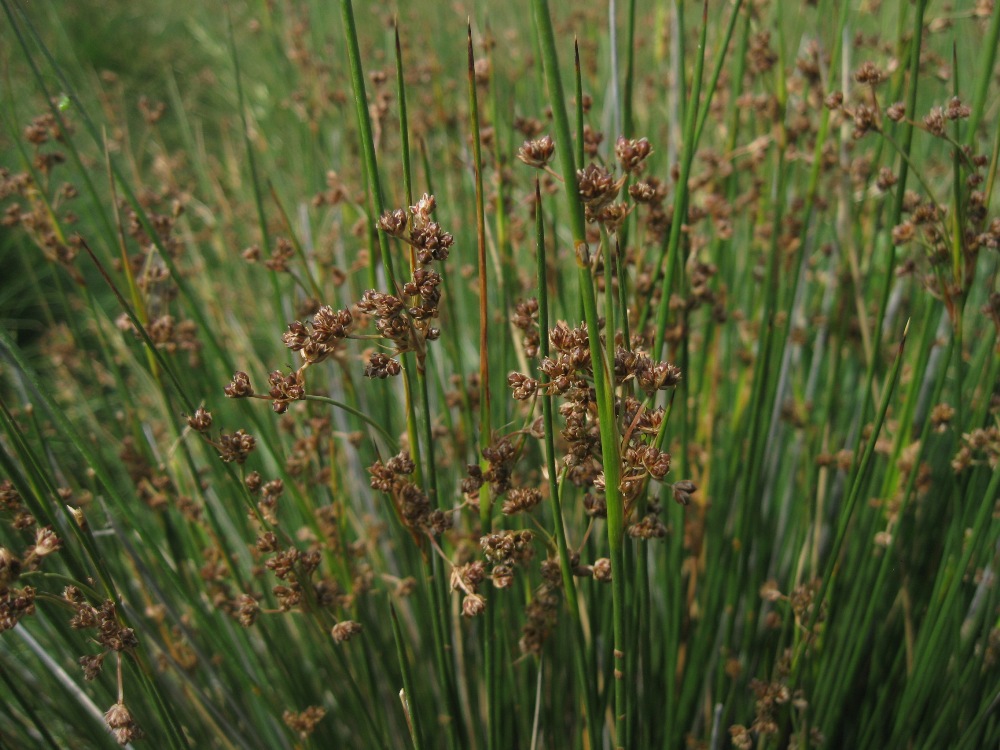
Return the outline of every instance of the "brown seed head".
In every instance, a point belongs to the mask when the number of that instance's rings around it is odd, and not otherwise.
[[[514,400],[525,400],[530,399],[537,391],[539,382],[521,373],[513,372],[508,377],[508,385],[511,387]]]
[[[643,204],[652,202],[656,196],[656,190],[647,180],[630,185],[628,191],[633,200],[638,203]]]
[[[554,142],[550,136],[546,135],[538,139],[525,141],[519,149],[517,155],[518,159],[527,165],[539,169],[546,167],[553,155],[555,146]]]
[[[211,427],[212,423],[212,414],[202,407],[199,407],[192,416],[187,417],[188,425],[197,432],[203,433],[208,431]]]
[[[882,167],[879,172],[876,182],[878,189],[884,192],[888,191],[898,181],[896,176],[888,167]]]
[[[875,87],[885,79],[884,73],[877,67],[873,63],[866,61],[855,72],[854,77],[857,82]]]
[[[860,103],[855,106],[853,119],[855,128],[851,136],[855,139],[859,139],[871,130],[878,130],[878,118],[875,110],[867,104]]]
[[[234,375],[231,383],[224,388],[225,395],[230,398],[242,398],[252,396],[254,393],[248,374],[238,370]]]
[[[323,343],[328,343],[345,338],[353,321],[353,317],[349,309],[335,310],[328,305],[323,305],[318,309],[313,317],[313,330],[311,336],[313,340]]]
[[[541,492],[535,488],[516,488],[509,491],[507,497],[502,507],[502,512],[506,515],[511,515],[523,512],[528,512],[540,503],[542,499]]]
[[[611,563],[608,558],[600,558],[593,563],[593,575],[595,580],[604,583],[609,583],[612,579],[612,572]]]
[[[593,163],[577,172],[578,189],[581,199],[587,208],[595,215],[616,198],[620,186],[606,169]]]
[[[961,101],[958,97],[952,97],[949,101],[948,105],[945,111],[945,115],[949,120],[968,119],[971,115],[971,109],[968,105],[963,105]]]
[[[331,630],[331,635],[335,642],[339,643],[343,643],[349,640],[362,631],[362,627],[361,623],[351,620],[344,620],[337,623]]]
[[[408,219],[406,211],[402,209],[388,210],[382,214],[377,223],[377,228],[392,236],[399,237],[405,236],[407,227]]]
[[[601,210],[597,215],[592,217],[592,219],[603,225],[608,232],[614,233],[619,231],[631,211],[630,207],[624,203],[612,203]]]
[[[21,507],[21,496],[10,479],[4,479],[0,481],[0,510],[11,511],[19,510]]]
[[[232,434],[224,434],[220,436],[220,458],[226,463],[235,462],[240,464],[244,463],[255,446],[255,438],[241,429]]]
[[[36,556],[41,558],[58,551],[62,546],[62,542],[55,533],[51,526],[45,526],[36,531],[35,545],[33,551]]]
[[[272,371],[268,377],[270,388],[268,395],[272,400],[272,407],[275,413],[281,414],[286,411],[290,403],[305,397],[304,377],[301,371],[297,370],[285,375],[279,371]]]
[[[474,593],[470,593],[463,598],[462,607],[462,615],[469,618],[475,617],[483,613],[486,607],[486,600],[482,595]]]
[[[301,740],[306,740],[315,730],[318,724],[325,716],[326,710],[320,706],[309,706],[303,711],[298,713],[288,710],[284,711],[282,716],[283,720],[288,727],[297,733]]]
[[[623,170],[627,173],[631,173],[640,167],[652,152],[651,146],[646,138],[634,139],[627,139],[623,136],[619,136],[616,143],[616,156]]]
[[[829,110],[838,109],[842,106],[844,98],[843,92],[839,91],[835,91],[826,96],[824,103]]]
[[[415,205],[410,207],[410,211],[416,221],[422,223],[429,222],[431,216],[436,208],[436,200],[434,196],[425,192]]]
[[[118,702],[107,711],[104,717],[106,723],[119,745],[126,745],[143,737],[142,731],[123,702]]]
[[[242,627],[247,628],[251,627],[255,622],[260,612],[260,607],[258,602],[254,597],[247,594],[241,594],[236,600],[236,617]]]
[[[87,681],[94,681],[100,672],[106,657],[109,652],[105,651],[99,654],[80,657],[78,661],[84,672],[84,679]]]
[[[927,130],[934,135],[941,137],[945,136],[945,117],[944,112],[941,107],[933,107],[923,121]]]
[[[369,356],[369,361],[364,370],[365,377],[383,379],[396,376],[401,373],[401,366],[398,361],[378,351],[372,351]]]
[[[905,104],[902,102],[897,102],[886,108],[886,116],[894,122],[899,122],[905,117]]]
[[[894,227],[891,233],[893,244],[898,246],[908,243],[915,235],[915,229],[914,224],[910,221],[906,221]]]

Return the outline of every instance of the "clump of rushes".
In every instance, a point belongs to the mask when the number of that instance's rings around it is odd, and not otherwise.
[[[354,16],[353,3],[232,6],[232,15],[142,0],[127,27],[1,0],[5,82],[0,128],[0,592],[0,727],[11,747],[191,747],[572,748],[996,747],[1000,742],[1000,589],[995,571],[1000,533],[1000,326],[997,86],[1000,14],[986,1],[953,12],[923,0],[894,4],[895,22],[843,2],[788,13],[776,2],[618,3],[616,13],[585,3],[566,16],[556,3],[532,0],[532,16],[498,13],[486,24],[464,17],[434,6],[434,35],[424,34],[431,2],[403,3],[390,42],[384,14]],[[131,62],[92,58],[91,31]]]

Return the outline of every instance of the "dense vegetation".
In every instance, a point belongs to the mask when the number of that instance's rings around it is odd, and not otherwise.
[[[1000,140],[997,58],[1000,12],[992,2],[780,2],[400,3],[398,17],[364,2],[134,3],[112,15],[103,4],[2,1],[0,114],[0,746],[211,748],[980,748],[1000,743],[1000,545],[1000,215],[995,188]]]

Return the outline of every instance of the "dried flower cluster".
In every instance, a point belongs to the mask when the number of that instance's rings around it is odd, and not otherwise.
[[[540,138],[526,141],[519,149],[517,155],[518,159],[527,165],[533,167],[540,169],[546,167],[554,154],[555,146],[554,142],[550,136],[546,135]]]
[[[282,718],[286,725],[295,732],[302,741],[307,740],[311,734],[315,731],[316,727],[326,714],[326,710],[320,706],[310,706],[301,712],[295,712],[288,710],[284,712]]]
[[[80,589],[75,586],[67,586],[63,592],[63,598],[73,609],[75,613],[69,623],[75,629],[93,629],[96,642],[105,648],[104,656],[109,652],[119,653],[134,650],[138,645],[138,641],[133,630],[122,625],[119,619],[115,602],[106,599],[99,608],[90,604]],[[100,661],[95,662],[95,657],[83,657],[81,662],[89,679],[93,679],[100,670]]]
[[[538,367],[545,379],[541,381],[522,373],[512,372],[507,379],[515,399],[526,400],[540,393],[545,397],[558,396],[564,401],[557,408],[566,423],[561,433],[566,445],[563,462],[568,469],[570,480],[580,487],[592,486],[602,478],[600,435],[594,389],[591,384],[593,375],[586,324],[573,328],[560,321],[550,332],[551,355],[542,359]],[[621,490],[627,498],[635,498],[647,478],[663,480],[670,469],[670,455],[652,445],[661,429],[664,413],[663,407],[648,408],[630,394],[617,398],[616,409],[621,433],[625,436],[622,454]],[[633,382],[648,396],[677,387],[681,379],[680,370],[672,364],[654,361],[640,349],[628,349],[618,346],[614,363],[614,382],[625,394]],[[685,502],[691,493],[674,494],[679,502]]]
[[[486,599],[479,591],[479,587],[486,576],[485,562],[478,560],[460,565],[453,566],[450,579],[450,587],[452,591],[459,591],[463,593],[462,612],[464,617],[474,617],[480,615],[486,609]]]
[[[122,746],[144,738],[144,734],[127,707],[123,701],[117,701],[105,714],[104,718],[117,743]]]
[[[402,370],[398,355],[414,351],[422,367],[426,342],[437,339],[441,331],[432,323],[438,318],[442,277],[428,266],[432,263],[446,260],[454,240],[433,218],[436,203],[433,196],[426,194],[407,212],[400,209],[388,211],[377,221],[380,230],[409,244],[414,250],[415,264],[411,277],[397,293],[386,293],[371,289],[364,292],[352,311],[320,304],[307,323],[297,320],[289,324],[282,338],[284,346],[300,355],[303,365],[287,374],[275,370],[268,375],[269,390],[267,396],[256,394],[246,372],[237,372],[224,390],[229,398],[260,398],[269,400],[275,413],[284,414],[293,402],[305,399],[307,395],[306,369],[340,354],[342,341],[352,337],[357,315],[374,319],[377,335],[392,347],[392,355],[376,350],[368,351],[365,377],[382,379],[399,375]],[[285,254],[289,260],[292,254],[290,250]]]
[[[398,517],[415,538],[425,533],[439,535],[449,528],[451,524],[450,517],[441,510],[432,508],[427,496],[413,480],[412,476],[416,467],[408,453],[404,451],[386,461],[377,461],[368,468],[371,478],[371,488],[390,495]]]
[[[26,547],[19,556],[6,547],[0,547],[0,633],[15,627],[22,618],[35,614],[36,589],[31,586],[15,587],[21,576],[38,570],[46,558],[61,549],[63,543],[50,526],[35,528],[34,543]],[[12,525],[16,531],[35,526],[35,519],[24,507],[21,497],[9,479],[5,479],[0,482],[0,513],[12,515]]]

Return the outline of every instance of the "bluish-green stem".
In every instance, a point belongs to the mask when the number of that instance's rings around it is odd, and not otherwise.
[[[414,750],[423,750],[424,745],[419,712],[414,709],[413,702],[417,694],[414,689],[411,669],[395,607],[390,602],[390,619],[403,685],[402,693],[400,697],[406,716],[406,720],[410,731],[411,741]]]
[[[843,705],[843,698],[852,683],[865,647],[870,642],[866,636],[834,645],[837,655],[832,661],[836,673],[826,680],[821,680],[821,684],[832,685],[833,689],[827,690],[827,700],[818,699],[814,714],[820,727],[826,726],[825,718],[833,711],[833,707]],[[846,611],[858,611],[863,607],[864,615],[860,618],[857,633],[869,634],[879,604],[885,604],[879,593],[883,591],[884,583],[896,562],[890,546],[882,556],[874,586],[859,591],[857,606],[849,606]],[[923,325],[921,347],[921,357],[917,360],[926,363],[936,326],[932,315]],[[906,512],[916,486],[919,473],[916,469],[910,471],[899,510],[900,517]],[[919,441],[920,449],[913,466],[920,466],[928,450],[932,420],[926,419],[922,427]],[[922,386],[923,378],[914,377],[909,385],[904,408],[911,411],[917,399],[917,394]],[[931,402],[938,403],[945,384],[945,378],[938,378]],[[888,497],[895,491],[887,478],[880,497]],[[902,434],[909,435],[909,428],[899,430]],[[924,372],[924,367],[917,366],[916,372]],[[846,658],[848,667],[842,666]],[[948,347],[955,346],[953,340]]]
[[[374,136],[368,111],[367,100],[357,32],[351,0],[342,0],[341,8],[355,102],[355,106],[372,215],[378,217],[384,213],[383,197],[374,145]],[[423,555],[424,561],[432,580],[434,605],[431,609],[437,663],[443,690],[447,693],[454,713],[455,695],[446,649],[448,637],[444,622],[446,603],[443,593],[444,579],[439,566],[431,560],[433,556]],[[429,473],[424,473],[413,395],[418,389],[413,381],[414,369],[420,369],[422,362],[414,366],[414,355],[410,353],[403,356],[404,391],[406,398],[406,420],[411,456],[416,466],[415,476],[419,485],[434,477],[433,465],[428,467]],[[399,294],[401,290],[396,281],[387,237],[384,232],[377,232],[382,266],[391,294]],[[419,392],[426,396],[426,382]],[[424,413],[428,423],[425,428],[429,427],[430,413]],[[429,494],[436,495],[436,488],[431,487]]]
[[[42,402],[59,429],[59,434],[66,437],[84,460],[86,465],[92,467],[105,490],[119,505],[124,504],[105,470],[92,452],[88,442],[83,440],[72,427],[64,413],[50,399],[33,372],[27,368],[20,355],[4,332],[0,331],[0,343],[14,364],[30,382],[37,398]],[[81,526],[71,519],[68,523],[57,526],[69,528],[86,552],[100,579],[105,595],[115,603],[119,612],[123,611],[122,601],[113,577],[88,525]],[[189,747],[175,713],[167,709],[167,703],[156,682],[148,679],[150,668],[140,653],[131,653],[147,693],[152,698],[167,729],[171,747]],[[27,500],[37,497],[38,489],[44,495],[55,497],[57,493],[52,481],[51,472],[44,470],[44,464],[36,458],[16,426],[16,422],[4,403],[0,400],[0,414],[3,418],[6,433],[20,444],[19,455],[32,461],[35,477],[49,486],[43,489],[39,487],[22,495]],[[39,503],[31,509],[43,518],[52,518]],[[82,576],[80,580],[86,580],[89,576]]]
[[[707,1],[703,6],[703,19],[699,51],[693,76],[691,98],[686,110],[684,136],[681,146],[681,160],[669,240],[657,263],[656,270],[663,269],[664,282],[657,312],[656,327],[651,351],[652,359],[659,360],[662,355],[674,270],[681,262],[679,256],[682,238],[681,229],[685,221],[688,193],[687,187],[695,150],[694,136],[697,117],[705,55],[705,44],[707,29]],[[639,330],[644,329],[645,317],[640,319]],[[678,14],[682,5],[678,1]]]
[[[991,75],[1000,46],[1000,13],[994,8],[986,36],[982,41],[980,62],[977,66],[978,75],[975,86],[975,91],[972,101],[972,111],[968,123],[968,130],[966,134],[966,142],[971,145],[975,142],[976,134],[985,109],[986,103],[990,98],[989,89],[993,76]]]
[[[583,167],[585,160],[584,114],[583,97],[582,72],[578,39],[574,38],[574,79],[575,101],[576,141],[576,164],[579,169]],[[567,183],[568,186],[576,183]]]
[[[628,5],[626,25],[626,69],[622,100],[623,117],[622,122],[622,135],[627,138],[633,138],[635,129],[633,108],[634,88],[635,46],[635,34],[636,0],[628,0]]]
[[[850,527],[850,520],[861,493],[868,470],[872,462],[879,434],[886,417],[902,364],[907,331],[906,329],[899,344],[893,366],[886,379],[879,411],[853,478],[839,521],[837,532],[829,553],[827,567],[818,591],[812,602],[812,611],[804,631],[807,638],[813,633],[822,609],[822,605],[834,578],[841,549]],[[790,689],[798,684],[804,660],[802,652],[794,654],[792,672],[789,681]],[[807,642],[804,638],[800,646]]]
[[[595,744],[600,741],[601,730],[593,668],[589,656],[592,652],[587,646],[582,627],[581,613],[570,558],[562,508],[562,492],[564,481],[558,478],[555,455],[555,429],[551,396],[542,394],[541,398],[544,430],[544,445],[549,491],[553,512],[553,522],[564,592],[577,646],[573,650],[579,684],[583,686],[590,743]],[[535,180],[536,240],[536,278],[539,307],[539,358],[543,359],[549,356],[549,311],[545,251],[544,217],[539,181]],[[539,380],[543,387],[549,382],[548,376],[540,372]]]
[[[473,152],[476,208],[479,308],[480,354],[480,419],[479,440],[481,468],[488,469],[488,463],[481,453],[489,447],[492,440],[489,358],[489,317],[486,249],[485,204],[482,170],[482,156],[472,33],[470,24],[467,38],[468,86]],[[487,747],[491,750],[498,750],[500,742],[499,688],[496,635],[496,611],[498,604],[495,594],[483,616],[485,623],[483,636],[487,711]],[[489,483],[484,483],[479,491],[481,535],[489,535],[492,530],[492,498]]]
[[[906,105],[906,113],[916,112],[916,101],[919,77],[920,55],[924,25],[923,21],[927,0],[916,0],[913,24],[913,34],[910,42],[909,81]],[[889,224],[890,228],[899,224],[903,211],[903,204],[909,169],[909,156],[911,148],[913,132],[913,121],[905,121],[902,127],[904,132],[899,140],[901,160],[897,176],[892,214]],[[890,241],[884,241],[887,257],[886,268],[883,274],[883,284],[880,293],[878,312],[873,330],[876,336],[880,336],[888,304],[892,283],[895,277],[896,252],[894,244]],[[872,398],[872,383],[874,382],[877,358],[873,357],[867,369],[864,402],[861,415],[863,421],[868,413]]]
[[[576,186],[576,169],[572,149],[565,147],[572,142],[560,75],[553,27],[546,0],[533,0],[536,28],[540,36],[543,59],[557,137],[557,153],[560,158],[570,219],[589,345],[598,413],[607,513],[607,525],[612,574],[614,648],[613,657],[615,696],[614,720],[616,747],[625,747],[627,694],[634,693],[634,677],[625,676],[626,630],[624,556],[624,507],[620,487],[619,432],[615,415],[613,385],[609,365],[604,356],[598,323],[597,303],[591,267],[591,251],[587,244],[584,212]]]

